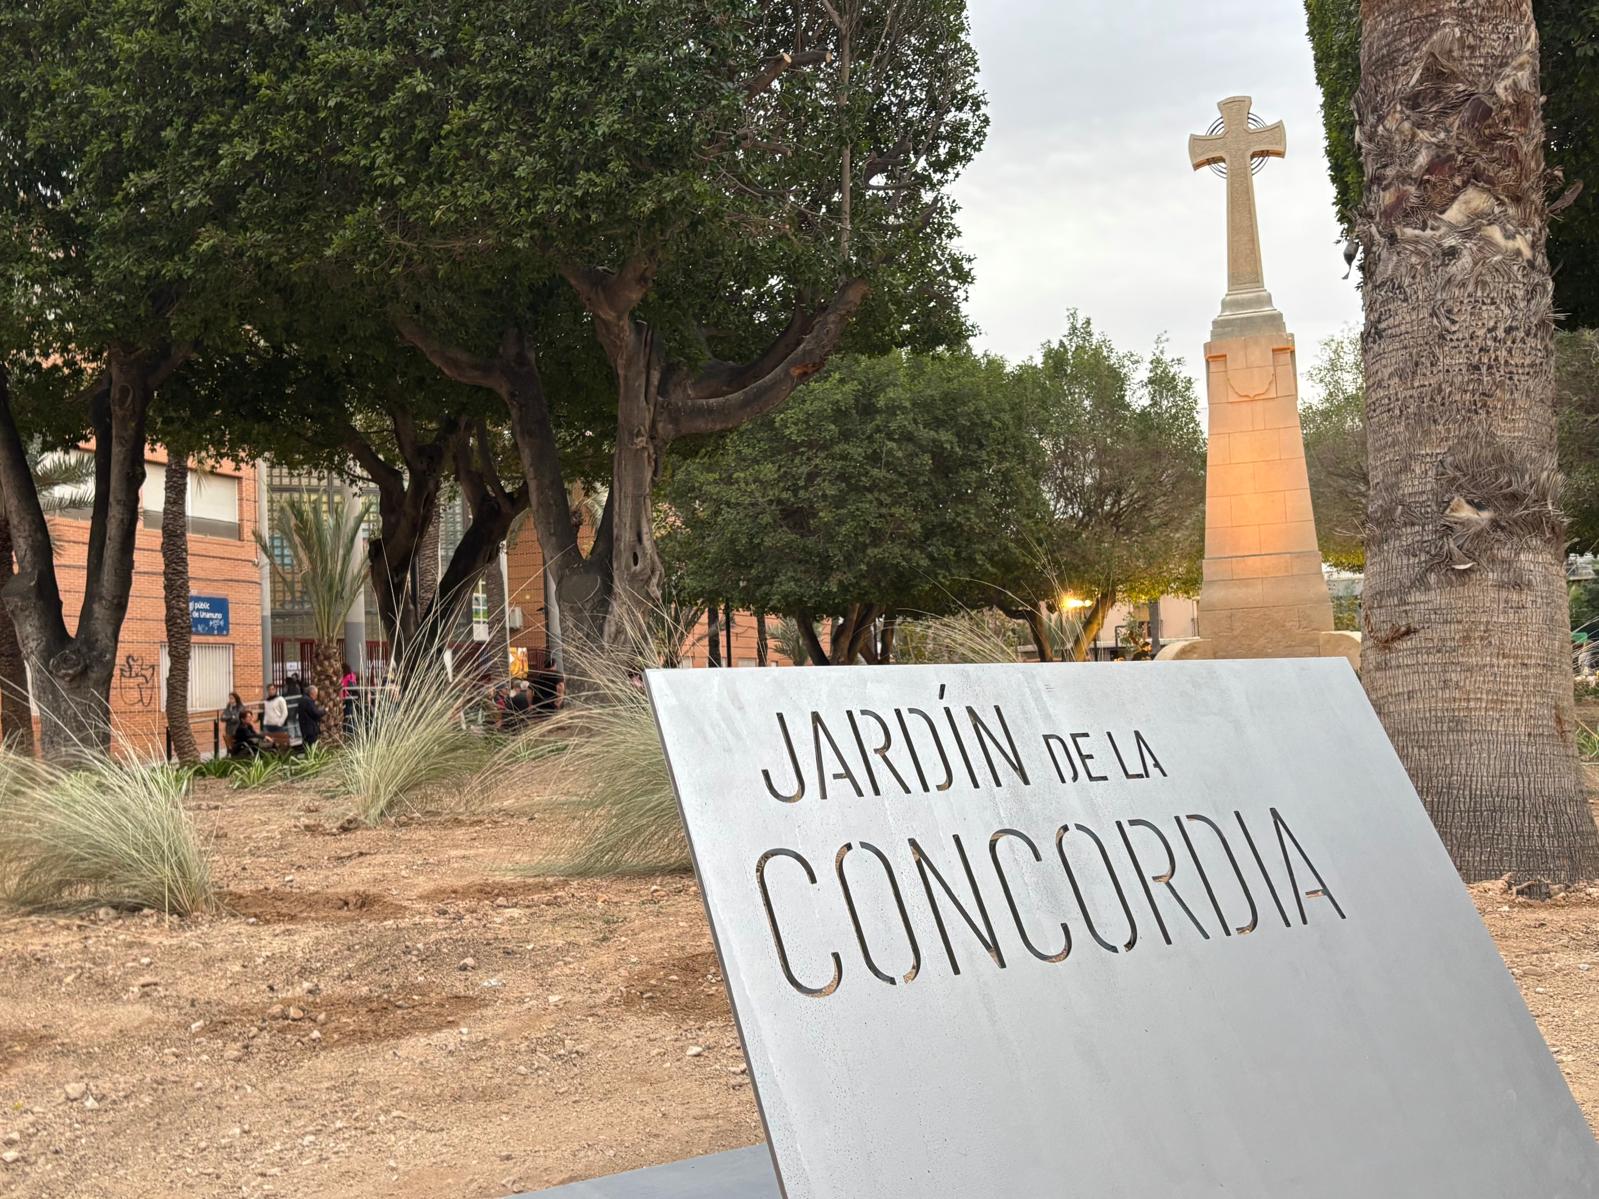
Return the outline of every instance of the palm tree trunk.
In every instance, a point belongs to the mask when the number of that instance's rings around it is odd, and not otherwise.
[[[1562,881],[1599,874],[1599,839],[1579,775],[1555,449],[1551,283],[1545,248],[1547,219],[1537,40],[1530,0],[1364,0],[1359,110],[1367,180],[1359,231],[1365,254],[1365,365],[1370,475],[1362,673],[1369,695],[1461,873],[1472,880],[1504,875]]]
[[[197,763],[200,759],[191,724],[188,704],[191,641],[190,590],[186,505],[188,470],[186,462],[180,455],[169,455],[165,471],[161,537],[162,577],[165,628],[168,647],[169,670],[166,685],[167,724],[173,753],[179,762],[187,764]]]
[[[339,744],[345,737],[343,702],[340,697],[342,684],[342,661],[338,641],[318,641],[313,646],[310,682],[317,686],[324,717],[321,733],[321,741],[330,744]]]
[[[33,716],[24,655],[12,620],[4,605],[0,603],[0,733],[8,750],[30,756],[34,753]],[[5,514],[0,511],[0,582],[10,579],[14,571],[10,526]]]

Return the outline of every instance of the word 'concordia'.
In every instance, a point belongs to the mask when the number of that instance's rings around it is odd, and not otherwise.
[[[1184,882],[1192,898],[1185,898],[1178,886],[1179,855],[1161,827],[1146,819],[1116,820],[1115,830],[1154,924],[1166,945],[1173,945],[1172,924],[1181,929],[1183,919],[1206,941],[1211,939],[1193,883],[1201,887],[1219,932],[1228,937],[1256,932],[1262,915],[1246,870],[1221,824],[1205,815],[1193,814],[1172,819],[1193,868]],[[912,982],[922,973],[922,950],[891,859],[882,849],[865,841],[845,843],[834,856],[834,871],[863,964],[875,979],[889,986]],[[1110,953],[1130,953],[1140,944],[1139,920],[1106,840],[1085,824],[1067,822],[1054,831],[1054,849],[1084,925],[1095,945]],[[946,906],[962,921],[997,968],[1008,968],[1003,941],[992,919],[968,851],[957,833],[950,838],[970,895],[963,899],[918,839],[909,837],[907,847],[951,971],[960,976],[961,968],[945,917]],[[1241,839],[1285,928],[1295,927],[1283,897],[1290,897],[1302,926],[1309,922],[1305,900],[1325,900],[1340,919],[1347,919],[1341,905],[1279,811],[1273,807],[1270,819],[1286,885],[1281,890],[1242,811],[1233,813]],[[1059,924],[1059,948],[1039,944],[1018,907],[1007,858],[1044,869],[1044,854],[1031,836],[1013,828],[1003,828],[990,835],[987,855],[1021,945],[1035,959],[1052,965],[1066,961],[1074,949],[1071,928],[1063,919]],[[820,885],[811,861],[794,849],[778,847],[761,854],[754,873],[778,961],[786,980],[800,993],[820,999],[833,994],[844,980],[844,963],[839,951],[831,951],[831,978],[806,983],[797,975],[773,897],[774,866],[783,859],[795,863],[810,888]],[[898,913],[904,945],[893,952],[910,962],[899,978],[881,966],[887,941],[900,939],[899,929],[874,944],[863,922],[847,865],[858,850],[884,875]],[[1090,842],[1095,853],[1082,854],[1107,877],[1121,911],[1108,922],[1087,903],[1078,870],[1067,850],[1069,838],[1074,846]],[[1249,912],[1227,915],[1210,876],[1223,857]],[[1215,842],[1210,871],[1194,839],[1199,829]],[[791,866],[785,888],[799,882]],[[1311,877],[1317,885],[1302,890]]]

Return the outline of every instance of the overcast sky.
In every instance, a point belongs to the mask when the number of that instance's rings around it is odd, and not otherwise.
[[[1225,184],[1212,173],[1189,168],[1186,137],[1209,127],[1224,96],[1250,94],[1262,119],[1286,123],[1288,157],[1269,161],[1256,180],[1266,284],[1296,338],[1302,376],[1322,338],[1359,320],[1359,296],[1345,272],[1322,144],[1318,99],[1302,4],[1294,0],[969,0],[991,121],[986,147],[956,187],[966,250],[976,257],[969,312],[980,328],[978,347],[1020,360],[1060,333],[1067,309],[1077,307],[1123,348],[1146,352],[1161,332],[1196,377],[1209,327],[1225,288]]]

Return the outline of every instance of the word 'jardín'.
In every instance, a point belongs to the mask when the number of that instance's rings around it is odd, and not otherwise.
[[[1310,923],[1306,900],[1324,901],[1339,921],[1347,917],[1334,892],[1276,806],[1263,815],[1233,811],[1231,822],[1196,813],[1172,816],[1165,827],[1140,817],[1114,820],[1114,830],[1067,820],[1041,836],[1008,826],[988,834],[986,855],[1020,945],[1041,964],[1063,964],[1073,952],[1074,935],[1064,919],[1054,932],[1041,917],[1023,918],[1012,883],[1019,870],[1054,870],[1039,843],[1051,841],[1086,932],[1100,951],[1129,954],[1140,944],[1140,919],[1149,919],[1168,947],[1179,936],[1250,935],[1262,926],[1256,889],[1262,885],[1285,929]],[[784,804],[950,792],[951,788],[1088,786],[1116,778],[1153,783],[1170,779],[1154,747],[1142,730],[1046,733],[1026,754],[997,703],[991,719],[971,705],[849,710],[830,716],[814,710],[792,724],[785,713],[774,714],[787,763],[759,771],[768,797]],[[839,928],[841,942],[852,938],[867,971],[880,985],[910,984],[922,975],[923,953],[890,853],[868,841],[848,841],[833,854],[833,871],[851,929]],[[913,836],[905,846],[952,974],[963,972],[945,910],[959,917],[996,969],[1008,969],[1012,963],[962,837],[952,833],[949,851],[932,852]],[[843,955],[833,949],[830,964],[793,962],[784,933],[782,894],[820,885],[815,864],[798,849],[779,845],[760,854],[753,870],[779,967],[791,986],[805,996],[824,998],[836,992],[846,976]],[[865,871],[880,870],[898,913],[898,930],[868,929],[856,897]],[[1118,903],[1097,913],[1085,898],[1084,880],[1106,880]],[[1123,880],[1128,867],[1138,886],[1133,901]],[[1227,913],[1219,889],[1236,910]],[[956,862],[967,887],[962,896]],[[1280,857],[1280,874],[1267,863]]]

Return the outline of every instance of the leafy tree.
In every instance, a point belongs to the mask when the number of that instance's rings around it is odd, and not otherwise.
[[[1324,339],[1317,360],[1306,373],[1312,395],[1302,402],[1300,414],[1319,541],[1324,560],[1344,570],[1360,571],[1364,564],[1364,531],[1368,490],[1364,379],[1358,334],[1351,332]]]
[[[1549,227],[1549,258],[1554,267],[1555,307],[1576,327],[1599,325],[1599,4],[1592,0],[1533,0],[1532,8],[1540,38],[1541,77],[1546,99],[1543,113],[1547,162],[1570,184],[1586,184],[1580,195],[1567,191],[1551,211],[1570,205]],[[1327,153],[1339,219],[1352,238],[1363,194],[1364,174],[1356,138],[1355,97],[1360,81],[1361,0],[1304,0],[1322,104]]]
[[[1042,513],[1037,482],[1041,461],[1022,393],[1001,360],[961,353],[839,358],[776,412],[751,422],[675,465],[663,494],[669,516],[664,541],[676,591],[701,601],[787,614],[815,663],[823,664],[882,658],[877,621],[986,602],[1027,565],[1018,549],[1034,536]],[[819,613],[839,617],[826,649],[816,628]]]
[[[230,149],[250,68],[265,69],[280,47],[239,3],[160,0],[89,7],[72,0],[29,0],[0,10],[0,164],[0,275],[6,282],[0,368],[0,478],[18,567],[2,592],[32,674],[46,752],[59,757],[109,747],[108,700],[118,635],[128,604],[150,414],[157,394],[203,343],[220,350],[236,335],[253,290],[223,230],[237,217],[236,193],[200,185]],[[26,452],[37,436],[51,449],[94,440],[95,480],[84,598],[73,630],[65,621],[47,524]]]
[[[1358,106],[1366,183],[1357,226],[1364,253],[1364,352],[1370,473],[1362,667],[1365,688],[1459,870],[1471,880],[1501,876],[1567,882],[1599,872],[1599,839],[1577,758],[1565,570],[1566,529],[1559,513],[1556,404],[1542,101],[1530,0],[1407,0],[1364,5]]]
[[[1119,350],[1086,319],[1072,312],[1063,336],[1017,370],[1045,450],[1043,488],[1048,517],[1041,545],[1051,576],[1081,599],[1091,600],[1075,632],[1069,655],[1082,658],[1118,599],[1145,601],[1166,594],[1197,591],[1203,554],[1205,447],[1193,382],[1159,343],[1147,359]]]
[[[661,572],[652,524],[653,484],[672,441],[730,430],[778,406],[851,333],[857,347],[959,340],[966,265],[953,247],[953,208],[945,187],[979,147],[985,122],[960,0],[687,0],[560,0],[510,7],[487,0],[407,1],[379,6],[343,6],[307,40],[297,71],[261,101],[259,152],[279,186],[261,200],[284,235],[265,247],[312,301],[393,312],[396,328],[446,377],[496,395],[508,412],[542,549],[554,577],[563,627],[584,637],[617,639],[659,595]],[[590,473],[608,481],[608,507],[590,547],[577,541],[566,486]]]
[[[294,329],[281,345],[256,344],[247,352],[222,360],[197,362],[183,381],[183,403],[167,405],[181,423],[209,405],[225,409],[226,419],[211,434],[212,445],[236,459],[269,456],[278,463],[372,485],[378,528],[367,544],[369,570],[379,613],[397,661],[413,661],[405,647],[444,645],[438,630],[449,627],[481,575],[494,563],[513,520],[526,509],[526,488],[512,481],[521,475],[499,405],[483,393],[446,381],[399,342],[390,328],[349,319],[338,328]],[[429,544],[437,555],[437,512],[441,493],[452,483],[466,499],[471,517],[442,574],[421,569]]]

